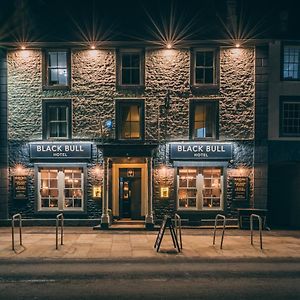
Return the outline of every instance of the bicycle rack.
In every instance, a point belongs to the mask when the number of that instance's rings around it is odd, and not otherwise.
[[[15,245],[14,234],[15,222],[18,218],[19,220],[19,240],[20,246],[24,246],[22,244],[22,218],[20,213],[13,215],[12,218],[12,250],[15,250]]]
[[[214,232],[213,239],[213,245],[215,245],[215,239],[217,226],[217,222],[219,218],[223,219],[223,227],[221,240],[220,249],[222,249],[224,237],[226,222],[226,217],[224,215],[218,214],[217,214],[215,218]]]
[[[175,226],[175,232],[178,240],[178,235],[179,233],[180,249],[184,248],[183,247],[182,244],[182,240],[181,223],[181,217],[177,214],[175,214],[174,224]]]
[[[61,213],[56,216],[56,249],[58,249],[58,234],[59,220],[61,220],[60,228],[61,228],[60,234],[61,238],[61,243],[59,244],[63,245],[63,238],[64,224],[64,220],[63,213]]]
[[[261,216],[260,216],[256,214],[251,214],[250,217],[250,222],[251,238],[251,245],[253,245],[253,219],[254,217],[258,219],[259,223],[260,242],[260,248],[263,249],[262,240],[262,220]]]

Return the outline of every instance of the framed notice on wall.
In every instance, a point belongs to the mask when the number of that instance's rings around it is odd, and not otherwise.
[[[28,197],[28,176],[22,175],[15,175],[14,177],[13,175],[12,181],[13,195],[14,199],[27,199]]]
[[[233,200],[238,201],[248,201],[249,197],[249,177],[232,177],[233,189]]]

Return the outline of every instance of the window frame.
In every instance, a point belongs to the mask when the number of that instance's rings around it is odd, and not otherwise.
[[[43,77],[42,75],[43,81],[43,89],[46,90],[70,90],[71,88],[71,50],[69,49],[64,48],[60,49],[56,48],[50,49],[52,48],[48,48],[43,51],[43,58],[42,65]],[[66,60],[67,66],[67,73],[68,71],[67,78],[67,84],[65,85],[58,85],[60,84],[55,85],[51,85],[49,84],[48,63],[48,58],[49,52],[65,52],[67,57],[67,62]]]
[[[34,163],[35,175],[35,214],[42,214],[40,215],[48,214],[55,215],[59,212],[63,212],[65,214],[70,214],[72,215],[77,214],[79,215],[86,214],[87,208],[88,196],[87,179],[88,181],[87,174],[87,163],[76,163],[76,165],[68,163]],[[83,179],[82,184],[82,205],[81,209],[60,209],[60,205],[58,205],[58,209],[41,209],[41,200],[39,192],[40,181],[39,180],[40,178],[39,171],[41,168],[56,169],[82,168]],[[60,184],[58,181],[58,188]]]
[[[296,103],[300,105],[300,97],[296,96],[280,96],[279,101],[279,135],[280,137],[293,138],[299,138],[300,136],[300,131],[299,134],[293,134],[285,133],[283,130],[283,118],[284,116],[283,107],[285,103]]]
[[[299,53],[300,51],[300,43],[282,43],[281,46],[281,55],[280,62],[281,60],[280,67],[280,80],[286,82],[296,82],[300,81],[300,56],[299,59],[299,64],[298,62],[299,68],[299,78],[297,79],[289,78],[285,78],[284,75],[284,53],[285,47],[295,47],[299,48]]]
[[[219,49],[216,47],[205,47],[201,48],[197,48],[191,49],[190,56],[190,63],[191,61],[190,70],[190,76],[191,86],[195,88],[206,88],[217,89],[219,86],[219,70],[220,66],[219,57]],[[198,52],[206,52],[209,51],[213,52],[213,82],[211,83],[196,83],[196,56]]]
[[[69,99],[44,99],[42,103],[42,127],[43,139],[48,140],[68,140],[72,138],[72,101]],[[49,117],[48,110],[51,105],[56,106],[65,106],[68,108],[67,113],[66,120],[67,118],[67,137],[50,137],[49,134],[49,130],[50,130],[48,125],[49,123]]]
[[[226,166],[224,164],[202,163],[201,164],[197,163],[193,164],[194,163],[181,163],[176,165],[175,177],[176,181],[176,203],[177,211],[186,212],[192,211],[205,213],[216,212],[224,212],[226,209],[226,182],[227,178],[226,174],[227,170]],[[220,206],[215,208],[213,207],[209,208],[203,206],[203,198],[204,182],[201,182],[201,180],[204,180],[203,173],[203,169],[207,169],[207,168],[211,169],[216,168],[221,170],[220,183],[221,192],[220,193]],[[197,170],[196,173],[196,207],[187,207],[187,208],[179,206],[179,191],[180,187],[179,182],[179,168],[185,168],[187,169],[192,168]],[[199,169],[202,169],[202,173],[199,172]]]
[[[117,55],[116,63],[117,83],[117,87],[125,89],[136,88],[143,88],[145,84],[145,53],[144,49],[127,48],[124,48],[116,50],[116,57]],[[139,54],[140,58],[140,69],[139,73],[140,77],[140,83],[138,84],[123,84],[122,81],[122,60],[123,62],[122,55],[125,54]]]
[[[214,99],[210,100],[206,99],[197,99],[193,100],[190,100],[189,107],[189,136],[191,140],[210,140],[210,141],[219,139],[218,138],[219,132],[219,101]],[[213,114],[213,122],[212,126],[213,132],[213,136],[211,137],[207,137],[201,138],[195,137],[194,133],[195,113],[196,106],[201,104],[210,105],[211,105],[214,111]]]
[[[122,141],[142,141],[144,140],[145,132],[145,103],[144,99],[116,99],[115,105],[116,115],[116,136],[117,140]],[[122,107],[126,106],[130,106],[131,105],[138,105],[140,108],[140,138],[121,138],[121,132],[120,128],[122,117]]]

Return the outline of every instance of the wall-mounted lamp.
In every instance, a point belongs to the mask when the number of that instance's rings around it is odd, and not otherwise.
[[[166,48],[168,49],[172,49],[173,47],[173,46],[170,42],[166,44]]]
[[[169,187],[160,187],[160,197],[163,198],[169,198]]]
[[[164,107],[165,109],[169,109],[170,107],[170,103],[171,99],[170,95],[170,91],[168,90],[164,99]]]
[[[101,197],[102,189],[100,185],[98,186],[93,186],[93,198],[98,199],[102,198]]]

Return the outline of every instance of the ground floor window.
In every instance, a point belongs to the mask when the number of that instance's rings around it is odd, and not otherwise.
[[[46,210],[50,211],[55,210],[83,210],[83,191],[84,177],[83,168],[71,168],[38,168],[39,194],[39,210]]]
[[[195,210],[220,210],[224,208],[223,201],[223,169],[219,167],[180,167],[177,174],[178,202],[178,209]]]

